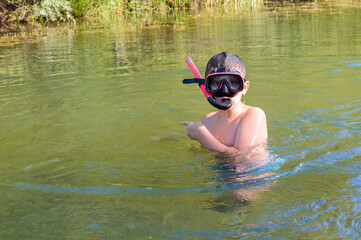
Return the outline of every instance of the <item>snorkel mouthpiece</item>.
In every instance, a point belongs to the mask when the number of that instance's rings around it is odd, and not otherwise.
[[[232,100],[229,100],[229,103],[221,103],[217,102],[215,98],[211,94],[206,91],[206,89],[204,81],[201,76],[197,68],[190,57],[189,56],[186,60],[187,63],[193,73],[196,78],[194,79],[184,79],[183,82],[184,84],[193,83],[198,83],[200,88],[210,104],[215,107],[221,110],[225,110],[229,109],[232,105]]]
[[[232,105],[232,100],[228,100],[231,102],[227,104],[228,103],[221,103],[217,102],[215,98],[212,96],[211,96],[207,98],[208,102],[213,106],[221,110],[225,110],[229,109]]]

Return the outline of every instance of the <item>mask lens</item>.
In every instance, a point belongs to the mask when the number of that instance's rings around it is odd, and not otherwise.
[[[220,87],[220,85],[222,81],[222,76],[220,75],[218,76],[211,76],[208,80],[208,84],[207,82],[208,88],[211,91],[217,91]]]
[[[234,76],[230,75],[232,76],[229,76],[228,81],[227,79],[228,84],[231,89],[231,90],[235,91],[239,91],[243,89],[243,83],[240,77],[236,76],[232,75]]]

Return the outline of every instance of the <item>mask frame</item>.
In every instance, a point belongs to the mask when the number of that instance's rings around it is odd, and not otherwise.
[[[225,83],[228,89],[228,90],[234,93],[237,93],[243,91],[245,83],[245,80],[237,70],[230,72],[218,72],[210,74],[206,77],[205,82],[206,89],[208,93],[215,93],[219,92],[222,88],[222,87]],[[240,85],[240,87],[235,89],[236,88],[232,87],[232,83],[227,79],[221,79],[219,80],[220,82],[217,88],[215,89],[211,89],[212,79],[213,78],[219,76],[224,76],[224,75],[236,77],[239,85]]]

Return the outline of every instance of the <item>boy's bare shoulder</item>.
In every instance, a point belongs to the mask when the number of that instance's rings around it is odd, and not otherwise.
[[[261,108],[257,107],[249,107],[249,109],[247,111],[246,115],[252,117],[263,117],[265,118],[266,116],[264,112]]]
[[[249,107],[249,108],[246,113],[244,117],[243,118],[242,122],[246,123],[255,124],[263,122],[264,123],[267,121],[266,118],[265,112],[262,109],[258,107]]]
[[[203,123],[207,122],[214,118],[216,116],[217,112],[212,112],[207,114],[206,114],[203,119],[202,122]]]

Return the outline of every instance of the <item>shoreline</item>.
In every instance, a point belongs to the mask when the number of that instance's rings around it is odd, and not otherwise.
[[[85,12],[80,13],[75,11],[67,0],[58,0],[63,2],[67,2],[60,12],[62,14],[49,12],[39,16],[40,8],[34,7],[34,12],[28,8],[20,17],[15,14],[20,14],[15,8],[12,12],[4,10],[4,3],[0,3],[0,39],[5,35],[17,34],[25,32],[31,32],[36,29],[51,28],[66,24],[76,26],[76,21],[98,21],[104,19],[112,19],[116,18],[131,19],[142,19],[148,21],[158,15],[162,15],[168,17],[183,13],[197,15],[203,12],[211,12],[212,14],[227,13],[251,13],[268,12],[301,11],[318,10],[349,7],[354,8],[361,8],[361,1],[350,0],[346,3],[342,0],[311,2],[297,1],[297,4],[293,0],[284,2],[276,1],[267,2],[263,0],[251,0],[242,5],[219,4],[210,5],[202,5],[200,1],[198,5],[190,5],[174,8],[154,7],[154,9],[145,8],[136,10],[120,8],[120,6],[109,9],[90,9]],[[48,1],[56,1],[54,0],[45,0]]]

